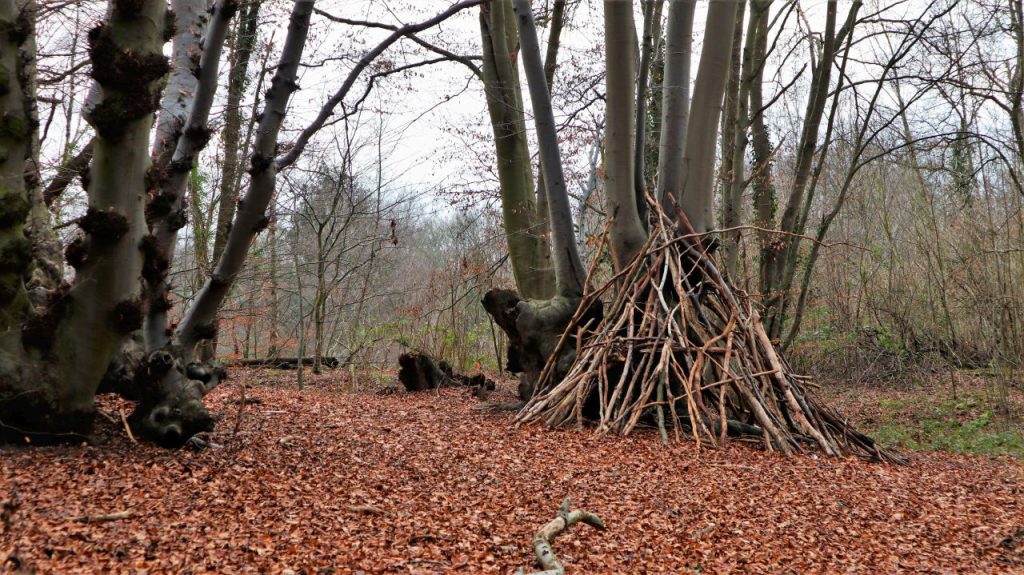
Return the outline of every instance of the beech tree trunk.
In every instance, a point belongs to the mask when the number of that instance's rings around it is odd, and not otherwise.
[[[669,6],[665,38],[666,49],[663,74],[661,116],[657,189],[657,197],[664,203],[671,197],[678,199],[682,191],[683,176],[682,163],[689,116],[690,66],[692,47],[692,31],[696,0],[669,0]]]
[[[0,117],[4,118],[0,140],[0,304],[0,426],[6,439],[63,440],[79,438],[92,422],[95,392],[109,364],[128,334],[141,327],[143,303],[139,280],[143,269],[142,241],[147,232],[144,214],[144,201],[149,166],[149,141],[159,89],[170,67],[163,53],[166,5],[157,0],[112,4],[107,20],[89,33],[95,98],[86,116],[96,132],[86,214],[77,221],[84,234],[68,248],[68,260],[77,270],[72,288],[52,290],[47,296],[47,305],[33,310],[28,304],[24,274],[32,260],[29,243],[22,230],[29,215],[29,192],[24,183],[25,155],[33,132],[23,100],[18,38],[24,37],[10,32],[20,25],[14,1],[2,0],[0,4],[0,43],[1,80],[7,85],[0,89]]]
[[[683,173],[680,203],[695,231],[699,233],[705,232],[713,228],[712,207],[716,144],[724,92],[728,74],[737,2],[727,1],[709,3],[705,35],[691,106],[692,114],[688,123],[682,165]]]
[[[551,227],[556,290],[553,298],[540,300],[524,300],[511,290],[493,289],[485,295],[482,304],[509,337],[509,354],[506,370],[522,374],[519,393],[524,400],[532,396],[535,383],[564,330],[577,311],[583,294],[586,277],[577,249],[568,194],[563,174],[555,124],[535,27],[529,0],[513,0],[513,7],[522,50],[522,57],[534,113],[540,156],[548,202],[548,217]],[[563,353],[557,362],[565,369],[571,362],[571,354]],[[600,315],[599,305],[589,312]]]
[[[582,294],[585,274],[576,246],[568,194],[564,178],[554,118],[547,86],[535,27],[528,0],[514,0],[513,4],[522,50],[524,68],[527,78],[534,114],[540,155],[548,201],[548,218],[551,227],[553,256],[555,271],[556,294],[563,296],[576,297]]]
[[[148,249],[152,250],[151,260],[170,263],[173,259],[177,245],[178,230],[186,224],[185,196],[188,180],[197,157],[209,140],[211,132],[207,122],[218,85],[218,75],[222,49],[231,19],[236,9],[234,0],[219,0],[214,8],[207,35],[202,47],[198,78],[189,101],[190,105],[169,159],[161,168],[158,175],[159,189],[146,209],[152,236]],[[167,314],[170,307],[169,296],[170,287],[167,281],[168,266],[154,265],[147,268],[146,279],[147,314],[144,326],[144,341],[147,352],[153,352],[167,347],[171,342]],[[176,91],[177,86],[169,86],[168,92]],[[186,97],[179,95],[177,101]]]
[[[634,136],[635,128],[635,96],[634,87],[637,49],[632,1],[606,0],[604,4],[605,15],[606,100],[605,186],[607,211],[611,219],[610,238],[611,251],[616,270],[624,269],[642,247],[647,237],[644,225],[638,212],[637,189],[634,168],[635,155]]]
[[[480,6],[480,23],[484,58],[482,68],[485,95],[494,135],[505,233],[509,249],[509,256],[518,289],[526,298],[543,299],[551,297],[555,291],[554,271],[550,266],[550,246],[543,233],[546,228],[547,214],[540,214],[534,198],[545,198],[543,178],[535,194],[517,62],[518,44],[511,2],[507,0],[497,0]]]
[[[233,33],[231,54],[229,58],[229,70],[222,136],[224,155],[219,186],[216,230],[214,236],[212,262],[217,262],[224,250],[237,204],[242,174],[241,163],[242,121],[241,101],[248,83],[248,73],[255,47],[262,0],[253,0],[243,4]],[[216,353],[217,339],[216,335],[200,346],[199,357],[212,359]],[[244,141],[248,144],[247,136]]]
[[[313,0],[297,0],[294,5],[283,50],[273,78],[257,133],[250,162],[250,184],[245,197],[241,200],[230,231],[225,249],[217,263],[212,275],[196,296],[174,334],[187,359],[200,341],[211,337],[216,330],[214,322],[219,308],[243,265],[253,238],[269,224],[266,211],[274,192],[277,169],[275,154],[278,134],[286,112],[288,100],[297,87],[295,79],[304,48],[313,9]]]

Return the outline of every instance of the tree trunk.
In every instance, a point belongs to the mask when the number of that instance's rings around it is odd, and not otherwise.
[[[722,205],[721,227],[726,229],[738,226],[741,220],[742,207],[741,203],[745,170],[746,135],[748,120],[749,83],[741,77],[741,69],[749,74],[749,60],[741,57],[745,3],[739,6],[736,14],[730,60],[730,72],[726,90],[722,121],[721,152],[722,162],[719,181]],[[731,278],[738,277],[740,231],[725,233],[723,244],[726,268]],[[743,53],[749,54],[749,45],[754,36],[753,31],[747,35],[748,50]],[[749,27],[753,30],[756,26],[753,13]]]
[[[239,159],[242,139],[241,129],[243,119],[241,104],[248,82],[248,71],[253,55],[257,37],[257,29],[262,0],[253,0],[243,4],[231,40],[232,47],[229,63],[227,98],[225,105],[222,137],[224,154],[220,178],[216,228],[214,236],[212,262],[218,261],[226,244],[238,198],[242,172]],[[216,333],[213,338],[201,344],[198,353],[200,359],[211,359],[216,355],[217,339]]]
[[[647,237],[644,225],[639,216],[634,167],[635,148],[634,144],[636,48],[632,1],[606,0],[604,4],[605,16],[606,103],[605,185],[607,212],[611,218],[610,237],[611,250],[616,271],[626,267],[643,245]]]
[[[211,0],[171,0],[170,7],[174,18],[171,57],[171,69],[165,89],[161,97],[152,155],[154,164],[162,168],[170,163],[190,112],[192,100],[199,83],[199,59],[202,53],[203,39],[210,19],[207,10]]]
[[[645,230],[647,226],[647,202],[646,197],[648,180],[646,172],[646,162],[648,135],[649,129],[648,106],[652,60],[654,56],[656,24],[661,18],[663,2],[656,0],[642,0],[644,15],[642,45],[638,76],[636,83],[636,115],[634,124],[636,132],[634,151],[634,185],[638,216]]]
[[[321,362],[323,351],[324,335],[325,310],[327,295],[327,290],[325,280],[325,264],[324,260],[327,256],[324,249],[323,228],[318,229],[317,243],[316,286],[314,301],[314,350],[313,373],[317,374],[321,373]]]
[[[224,145],[224,156],[221,172],[216,235],[214,240],[213,261],[217,261],[223,252],[234,213],[239,192],[238,185],[240,171],[239,150],[238,143],[241,137],[242,114],[241,103],[248,81],[248,71],[256,42],[260,8],[263,0],[254,0],[244,4],[234,31],[232,50],[229,60],[229,69],[222,138]]]
[[[692,46],[692,30],[695,8],[695,0],[670,0],[669,5],[665,44],[664,76],[662,88],[662,108],[657,187],[657,196],[661,202],[667,202],[669,197],[678,198],[681,193],[683,180],[682,163],[689,115],[690,65]]]
[[[170,287],[167,280],[168,265],[174,258],[177,242],[178,230],[186,224],[185,197],[189,177],[196,159],[209,140],[211,129],[206,125],[218,85],[218,74],[223,44],[236,4],[230,0],[219,0],[216,4],[202,52],[199,69],[199,75],[180,135],[174,140],[176,144],[168,162],[160,166],[158,178],[159,190],[147,205],[147,217],[152,236],[147,245],[149,261],[154,264],[146,267],[146,316],[144,326],[144,340],[147,353],[167,348],[171,341],[167,313],[170,308]],[[180,86],[168,86],[168,92],[179,90]],[[178,95],[176,101],[184,100],[185,96]]]
[[[750,58],[749,68],[753,77],[744,79],[749,81],[749,109],[752,151],[752,177],[754,224],[761,229],[757,232],[759,253],[767,254],[778,237],[769,231],[775,227],[777,201],[772,172],[773,150],[764,117],[764,101],[763,96],[767,23],[770,3],[756,2],[751,5],[751,18],[750,31],[754,34],[754,38],[748,38],[747,47],[751,53],[744,53],[744,59]],[[762,257],[758,261],[762,295],[767,296],[766,285],[770,260]]]
[[[584,290],[585,274],[578,254],[568,196],[564,179],[554,119],[529,0],[514,0],[513,4],[522,50],[523,61],[533,107],[541,161],[548,198],[548,214],[551,227],[556,286],[556,295],[550,299],[524,301],[512,290],[493,289],[486,294],[481,304],[509,337],[509,355],[506,370],[521,374],[520,397],[526,399],[532,395],[535,382],[556,345],[561,334],[577,312]],[[571,362],[571,354],[563,354],[557,363],[566,369]],[[600,315],[600,305],[587,311]]]
[[[255,141],[250,170],[251,178],[246,196],[241,200],[224,250],[211,277],[196,296],[175,333],[177,341],[189,358],[196,344],[211,337],[216,330],[214,322],[219,308],[244,263],[253,239],[268,223],[266,210],[275,190],[276,165],[274,156],[279,131],[287,110],[287,104],[291,94],[297,89],[296,76],[308,32],[313,6],[313,0],[297,0],[294,5],[282,54],[273,79]]]
[[[270,329],[268,337],[266,357],[275,359],[279,354],[278,342],[280,338],[278,325],[279,321],[278,286],[278,262],[277,229],[276,210],[272,204],[270,210],[270,219],[268,239],[270,257],[269,268],[269,275],[270,287],[269,291],[270,305]]]
[[[1010,14],[1010,27],[1014,40],[1014,63],[1008,98],[1010,102],[1010,120],[1017,151],[1018,161],[1024,161],[1024,4],[1015,0],[1009,0]]]
[[[738,2],[713,2],[709,4],[705,34],[694,90],[683,158],[683,182],[679,202],[695,231],[701,233],[711,230],[713,223],[712,217],[713,181],[715,170],[715,151],[724,92],[728,74],[732,40]]]
[[[828,2],[824,39],[818,63],[813,72],[811,86],[798,148],[792,184],[779,225],[781,230],[793,234],[803,234],[814,189],[811,183],[811,173],[818,144],[818,137],[825,108],[830,96],[829,90],[832,71],[838,52],[838,47],[849,38],[861,4],[859,0],[851,5],[846,21],[840,31],[836,32],[837,9],[836,2]],[[799,243],[794,235],[785,235],[768,242],[768,248],[761,253],[763,275],[761,280],[765,312],[765,326],[769,336],[774,340],[781,336],[787,308],[792,296],[790,291],[799,262]]]
[[[554,118],[541,60],[538,40],[528,0],[514,0],[513,5],[522,48],[523,62],[533,106],[541,163],[544,174],[548,199],[548,217],[551,227],[556,289],[558,295],[575,297],[582,294],[585,275],[576,247],[568,195],[564,178]]]
[[[0,90],[0,117],[4,117],[0,170],[0,194],[3,198],[0,222],[0,318],[5,336],[0,336],[0,425],[6,438],[54,440],[79,440],[92,421],[94,396],[108,366],[128,334],[141,327],[143,305],[139,286],[143,268],[142,240],[146,233],[144,202],[149,163],[149,140],[158,94],[169,65],[163,51],[166,4],[154,1],[112,4],[107,20],[90,32],[90,53],[93,63],[94,99],[86,117],[97,132],[88,193],[88,210],[77,222],[84,233],[68,250],[69,261],[77,270],[73,287],[48,294],[48,305],[37,314],[29,314],[23,275],[30,261],[29,246],[21,229],[28,216],[29,202],[23,179],[25,152],[31,136],[18,73],[1,74],[8,90]],[[16,34],[4,33],[0,65],[9,72],[18,72]],[[0,26],[17,26],[14,1],[0,0]]]
[[[513,273],[519,290],[526,298],[545,299],[554,295],[554,273],[550,266],[550,246],[542,234],[548,217],[540,217],[535,200],[532,171],[518,70],[516,63],[518,50],[510,0],[498,0],[492,3],[480,5],[480,22],[484,57],[482,68],[486,99],[494,135],[505,231]],[[546,193],[535,196],[546,198]]]
[[[548,285],[553,286],[553,279],[552,256],[550,242],[550,223],[547,218],[548,211],[547,202],[547,191],[544,182],[543,168],[538,172],[536,190],[537,204],[536,209],[539,257],[543,269],[548,271]],[[549,96],[553,95],[553,85],[557,68],[557,59],[560,46],[561,33],[564,27],[566,7],[566,0],[554,0],[549,18],[549,31],[544,61],[545,78]],[[514,28],[511,32],[513,39],[516,33]]]
[[[31,294],[56,289],[63,279],[62,246],[51,225],[50,213],[41,189],[40,152],[39,122],[37,88],[36,22],[38,7],[35,0],[17,0],[16,4],[21,13],[20,23],[25,37],[18,53],[19,61],[21,92],[28,121],[28,125],[32,127],[26,152],[24,177],[31,207],[25,230],[26,237],[31,241],[33,261],[26,286]],[[36,304],[40,298],[33,298]]]
[[[24,100],[19,53],[22,48],[15,33],[19,12],[14,0],[0,0],[0,120],[0,237],[0,383],[0,393],[7,395],[18,392],[24,376],[20,375],[20,358],[24,355],[19,328],[31,309],[23,279],[31,264],[31,246],[24,232],[30,208],[29,195],[24,177],[32,130]],[[7,389],[3,383],[18,383],[13,389]]]

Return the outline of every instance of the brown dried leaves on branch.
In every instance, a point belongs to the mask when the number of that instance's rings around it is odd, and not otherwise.
[[[269,370],[236,370],[231,381],[209,394],[211,408],[225,417],[211,440],[224,448],[176,452],[131,444],[117,424],[100,419],[96,446],[7,450],[0,452],[0,509],[12,509],[7,529],[0,528],[0,572],[19,569],[41,573],[336,573],[501,573],[536,565],[531,539],[565,497],[608,522],[609,531],[575,527],[558,537],[554,550],[569,574],[857,572],[864,573],[1022,573],[1024,560],[1016,534],[1024,527],[1024,466],[1019,462],[937,454],[916,455],[909,466],[866,464],[854,458],[785,457],[746,446],[697,451],[691,442],[662,447],[653,430],[642,429],[626,438],[535,427],[511,428],[508,413],[480,413],[468,389],[453,388],[427,394],[348,393],[335,374],[313,377],[309,390],[295,392],[291,374],[274,377]],[[235,404],[243,381],[254,385],[245,392],[261,403]],[[75,518],[116,515],[121,519],[82,523]],[[506,382],[496,395],[510,401],[512,384]],[[239,432],[232,435],[239,412]]]

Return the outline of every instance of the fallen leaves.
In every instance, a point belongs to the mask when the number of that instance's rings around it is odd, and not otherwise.
[[[554,550],[571,574],[630,573],[780,573],[791,572],[1024,573],[1024,466],[1018,460],[917,453],[908,467],[873,465],[850,459],[786,458],[738,444],[724,450],[697,450],[690,443],[662,447],[653,431],[625,438],[597,436],[591,431],[509,427],[510,413],[477,411],[467,389],[446,389],[438,393],[380,395],[341,391],[347,387],[324,376],[300,393],[290,381],[268,381],[267,370],[235,370],[233,380],[212,393],[211,407],[224,416],[212,440],[225,448],[174,452],[131,443],[117,424],[100,421],[97,444],[81,447],[9,449],[0,452],[0,509],[13,509],[0,536],[0,569],[34,569],[41,573],[235,573],[356,574],[510,573],[519,567],[535,570],[531,539],[567,495],[579,507],[599,514],[610,526],[606,533],[576,528],[558,538]],[[69,518],[118,514],[126,509],[135,515],[111,521],[73,523]],[[245,391],[260,403],[237,405],[239,382],[259,383]],[[509,401],[511,384],[504,384],[497,394]]]

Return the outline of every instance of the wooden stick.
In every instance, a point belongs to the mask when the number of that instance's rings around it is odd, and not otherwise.
[[[559,510],[559,516],[552,520],[537,531],[533,538],[532,543],[536,554],[537,560],[543,571],[533,573],[530,575],[564,575],[565,570],[558,560],[552,549],[552,543],[556,537],[573,525],[581,522],[601,530],[607,529],[604,523],[596,514],[580,510],[569,511],[571,499],[566,496]],[[525,571],[521,569],[516,573],[524,573]]]
[[[130,511],[123,511],[109,514],[93,515],[87,515],[71,518],[70,521],[80,523],[99,523],[108,522],[132,518],[136,515]]]
[[[122,409],[117,409],[120,416],[120,419],[129,438],[134,444],[138,444],[138,442],[134,436],[129,425]]]

